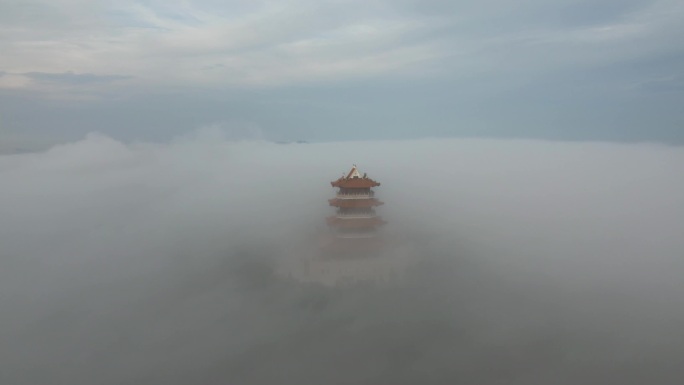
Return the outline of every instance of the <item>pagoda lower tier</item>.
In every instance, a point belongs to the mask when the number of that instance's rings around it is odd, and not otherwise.
[[[362,236],[358,237],[352,236],[348,237],[344,236],[331,238],[324,242],[319,249],[324,257],[352,258],[357,257],[371,257],[376,256],[382,251],[385,246],[385,242],[382,238],[371,236]]]
[[[329,200],[329,205],[341,208],[368,208],[383,205],[384,203],[375,198],[361,199],[346,199],[334,198]]]
[[[326,218],[328,225],[333,226],[340,228],[363,228],[374,227],[382,225],[387,223],[379,217],[357,218],[347,218],[335,216],[330,217]]]

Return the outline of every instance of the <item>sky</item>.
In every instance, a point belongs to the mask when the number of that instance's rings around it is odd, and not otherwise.
[[[238,141],[204,130],[164,143],[126,143],[98,133],[41,152],[0,156],[0,384],[117,384],[437,384],[680,384],[684,339],[684,238],[683,147],[660,144],[553,142],[539,140],[443,139],[341,143],[278,144],[266,141]],[[387,222],[382,239],[399,239],[413,262],[391,284],[373,281],[351,286],[329,286],[295,280],[282,270],[314,245],[309,241],[325,227],[325,217],[334,213],[327,200],[335,195],[329,182],[349,170],[352,161],[380,184],[375,195],[385,203],[377,211]],[[359,261],[375,268],[377,257]],[[387,257],[400,256],[390,246]],[[336,270],[334,258],[327,268]]]
[[[4,152],[19,152],[80,139],[90,132],[99,132],[124,142],[165,141],[203,127],[218,127],[236,137],[277,141],[306,140],[310,142],[457,137],[531,138],[536,139],[680,143],[684,142],[684,111],[680,108],[684,93],[684,4],[679,0],[517,1],[496,0],[451,2],[432,0],[313,1],[309,0],[257,1],[177,1],[3,0],[0,6],[0,137]]]

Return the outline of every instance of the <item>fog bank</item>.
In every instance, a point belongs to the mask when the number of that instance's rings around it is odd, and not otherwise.
[[[0,384],[416,384],[531,384],[680,383],[679,363],[684,355],[684,240],[681,235],[684,224],[684,148],[644,144],[577,143],[491,140],[431,140],[396,142],[354,142],[282,145],[263,142],[232,142],[201,135],[163,144],[144,143],[126,144],[93,133],[81,141],[55,147],[43,153],[0,156]],[[388,222],[386,233],[416,242],[415,260],[402,281],[388,288],[365,285],[338,289],[288,280],[272,271],[285,249],[321,230],[332,211],[326,201],[335,193],[329,185],[354,163],[382,184],[376,192],[385,205],[378,210]]]

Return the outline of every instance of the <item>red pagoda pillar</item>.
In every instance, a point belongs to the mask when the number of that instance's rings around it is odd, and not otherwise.
[[[361,175],[355,164],[347,175],[342,177],[335,181],[331,182],[332,186],[338,188],[336,197],[328,201],[330,205],[336,207],[336,215],[327,218],[327,222],[333,231],[336,245],[346,250],[353,249],[357,246],[363,246],[371,244],[377,244],[377,228],[385,223],[376,213],[374,207],[384,204],[374,197],[375,193],[372,188],[381,184],[369,178],[365,174]]]

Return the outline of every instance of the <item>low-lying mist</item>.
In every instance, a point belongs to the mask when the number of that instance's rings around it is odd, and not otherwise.
[[[98,134],[42,153],[0,156],[0,384],[458,384],[681,384],[684,349],[684,178],[684,148],[658,145],[489,140],[438,140],[280,145],[262,142],[229,142],[208,138],[184,138],[168,144],[124,144]],[[375,194],[386,203],[377,210],[388,222],[384,233],[413,243],[413,263],[393,285],[362,284],[335,288],[276,275],[274,267],[291,249],[325,228],[325,217],[333,212],[326,200],[335,194],[329,183],[353,165],[382,183]]]

